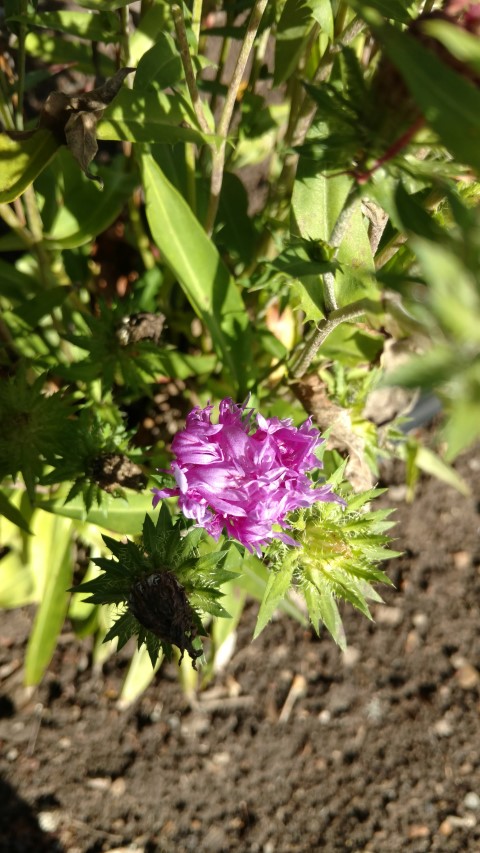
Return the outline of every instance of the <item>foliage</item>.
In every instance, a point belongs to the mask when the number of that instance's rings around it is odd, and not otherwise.
[[[315,630],[322,621],[338,642],[344,641],[335,600],[345,598],[365,614],[374,583],[387,580],[376,564],[385,557],[389,522],[383,510],[369,508],[382,457],[403,457],[410,496],[421,469],[465,489],[450,464],[480,436],[478,179],[480,95],[478,4],[446,1],[440,10],[418,0],[242,0],[238,2],[83,0],[75,5],[9,0],[5,5],[5,55],[0,68],[0,569],[0,605],[38,604],[37,619],[27,655],[27,679],[38,682],[49,661],[67,613],[80,637],[94,634],[97,660],[111,651],[101,589],[111,573],[119,582],[114,604],[124,603],[122,643],[133,632],[158,663],[173,645],[140,625],[131,612],[157,586],[160,619],[170,605],[183,613],[183,648],[197,656],[196,634],[212,625],[212,655],[238,620],[246,591],[261,602],[257,633],[278,605],[302,622],[306,615],[288,594],[292,586],[303,594]],[[255,555],[214,543],[174,512],[168,560],[151,548],[157,523],[148,518],[154,484],[164,489],[173,437],[181,432],[188,412],[230,398],[240,406],[248,397],[265,419],[291,419],[296,428],[309,416],[329,441],[322,460],[327,478],[339,469],[350,484],[341,486],[348,509],[326,503],[288,515],[299,545],[275,544]],[[433,393],[441,403],[440,428],[429,435],[407,435],[409,412],[416,397]],[[65,594],[72,581],[98,585],[90,603]],[[234,620],[222,615],[218,599],[221,590],[235,605]],[[127,696],[144,659],[136,654],[128,682]],[[115,559],[106,561],[102,529]],[[117,542],[111,534],[143,538]],[[188,515],[188,494],[180,505]]]

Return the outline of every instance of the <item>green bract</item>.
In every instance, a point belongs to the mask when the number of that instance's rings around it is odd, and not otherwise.
[[[76,587],[74,592],[90,594],[85,601],[95,604],[112,604],[118,607],[120,614],[108,632],[104,642],[118,637],[118,650],[133,636],[137,636],[138,647],[145,643],[153,667],[162,651],[168,659],[172,654],[172,642],[167,638],[158,636],[142,624],[133,614],[131,604],[132,590],[138,582],[152,575],[167,573],[169,577],[173,576],[184,591],[191,609],[192,623],[199,634],[206,635],[202,623],[202,616],[229,617],[219,601],[223,594],[218,587],[235,576],[233,572],[223,569],[222,564],[228,552],[228,547],[215,551],[208,551],[207,537],[202,529],[194,528],[187,532],[179,519],[173,521],[166,506],[162,505],[156,523],[147,515],[144,522],[142,540],[138,543],[131,541],[122,542],[103,535],[105,544],[113,554],[113,558],[96,558],[93,562],[103,570],[101,575]]]

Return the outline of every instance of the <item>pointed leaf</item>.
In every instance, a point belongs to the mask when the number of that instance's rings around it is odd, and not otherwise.
[[[270,620],[277,609],[280,603],[285,597],[291,586],[294,566],[292,560],[289,566],[286,562],[279,571],[271,572],[267,584],[257,618],[253,639],[258,636]]]
[[[71,524],[57,517],[54,524],[49,551],[45,558],[49,561],[49,568],[41,601],[36,614],[31,635],[28,642],[25,661],[25,681],[27,685],[38,684],[53,655],[59,633],[62,627],[68,607],[69,596],[67,590],[70,585],[73,567],[72,552]]]
[[[59,146],[53,134],[47,130],[38,130],[19,139],[13,139],[5,133],[0,133],[0,202],[8,202],[13,201],[21,195],[33,181],[47,166],[57,151]]]
[[[247,350],[250,333],[248,317],[240,292],[232,280],[213,243],[208,237],[186,202],[167,179],[151,155],[143,154],[141,164],[145,188],[147,217],[153,237],[165,261],[177,278],[192,306],[210,332],[216,349],[242,393],[246,383]]]

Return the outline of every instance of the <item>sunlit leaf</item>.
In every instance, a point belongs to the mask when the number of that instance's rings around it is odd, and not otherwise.
[[[177,277],[193,308],[209,329],[216,349],[239,388],[245,388],[247,357],[249,322],[240,293],[230,277],[213,243],[208,237],[186,202],[166,178],[151,155],[143,154],[141,162],[145,188],[147,216],[153,236],[167,264]]]
[[[0,202],[11,202],[20,196],[34,180],[47,166],[58,150],[58,144],[51,132],[47,130],[37,130],[25,138],[13,139],[5,133],[0,133]]]

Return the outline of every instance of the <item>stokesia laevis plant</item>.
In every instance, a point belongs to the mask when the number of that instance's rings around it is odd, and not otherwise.
[[[154,489],[153,507],[157,505],[161,498],[178,496],[180,509],[186,518],[192,519],[218,541],[223,531],[260,556],[261,548],[275,539],[294,545],[295,541],[285,532],[287,513],[319,501],[345,502],[334,494],[330,485],[315,486],[306,474],[309,470],[323,467],[315,452],[323,440],[309,417],[298,429],[290,419],[267,418],[227,398],[220,402],[218,423],[212,423],[213,405],[202,408],[196,407],[187,417],[185,428],[175,436],[171,446],[176,458],[170,467],[177,484],[175,488]]]
[[[288,419],[268,418],[227,398],[219,403],[218,422],[212,422],[213,405],[193,409],[171,444],[175,457],[170,469],[177,486],[153,489],[153,507],[166,497],[176,496],[181,514],[172,516],[163,502],[155,523],[147,514],[140,542],[120,542],[103,537],[115,559],[95,559],[103,574],[76,589],[90,594],[89,602],[115,605],[122,610],[105,639],[117,637],[119,649],[134,634],[139,645],[146,644],[153,666],[161,652],[170,658],[173,646],[190,655],[194,669],[202,651],[200,636],[205,635],[205,617],[229,617],[220,602],[223,584],[246,572],[258,570],[264,589],[254,636],[258,635],[293,586],[303,596],[312,624],[317,632],[323,624],[342,647],[346,644],[336,600],[342,597],[370,617],[366,599],[381,600],[370,583],[390,581],[375,565],[395,553],[387,549],[388,510],[371,511],[369,502],[381,492],[377,490],[342,498],[336,492],[342,485],[344,465],[325,483],[318,484],[309,474],[323,466],[316,453],[324,440],[309,418],[298,428]],[[224,567],[233,539],[247,550],[234,548],[233,559]],[[265,585],[265,566],[269,577]]]

